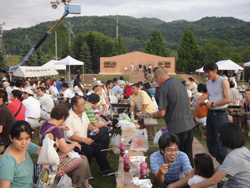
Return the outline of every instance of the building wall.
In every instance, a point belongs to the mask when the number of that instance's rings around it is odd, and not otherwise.
[[[157,67],[159,66],[159,62],[168,62],[169,66],[170,67],[165,67],[169,74],[175,74],[175,58],[173,57],[163,57],[149,54],[141,52],[133,52],[125,54],[111,57],[101,57],[100,60],[100,73],[98,74],[125,74],[130,73],[130,66],[132,62],[134,65],[134,71],[136,74],[139,64],[146,65],[148,69],[148,65],[151,64],[152,68]],[[115,65],[115,68],[110,66]],[[104,68],[108,66],[111,68]],[[127,69],[127,71],[125,71],[125,66]],[[113,62],[113,64],[111,63],[109,62]]]

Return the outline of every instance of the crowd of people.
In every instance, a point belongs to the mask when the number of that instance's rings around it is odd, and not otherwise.
[[[112,129],[111,104],[129,98],[130,104],[129,114],[134,114],[142,124],[145,117],[149,117],[157,119],[164,118],[168,133],[161,136],[158,142],[160,150],[150,155],[150,165],[155,182],[153,187],[214,187],[227,175],[228,180],[223,187],[248,187],[250,174],[250,151],[246,148],[244,135],[238,124],[228,122],[227,105],[234,100],[238,100],[239,96],[233,96],[235,83],[229,81],[218,75],[218,66],[214,63],[209,63],[204,66],[204,73],[209,80],[206,85],[202,83],[197,86],[192,76],[183,84],[169,76],[164,67],[154,68],[150,83],[146,73],[151,74],[152,67],[144,68],[145,75],[142,81],[131,84],[124,81],[123,77],[115,78],[102,82],[93,77],[92,88],[86,89],[81,82],[79,73],[68,84],[63,77],[58,81],[46,77],[31,84],[31,79],[27,78],[25,82],[19,80],[12,82],[3,81],[3,87],[0,91],[0,145],[4,145],[5,149],[0,161],[0,187],[33,187],[33,176],[35,180],[39,179],[39,175],[45,167],[57,174],[61,174],[71,172],[72,188],[80,185],[85,188],[92,188],[88,181],[92,178],[90,167],[93,156],[99,166],[101,176],[110,176],[115,174],[108,161],[109,154],[105,152],[109,145],[110,132]],[[50,135],[50,139],[55,141],[54,147],[60,159],[60,163],[57,167],[46,165],[33,165],[30,155],[34,154],[39,155],[45,135]],[[219,169],[214,169],[212,158],[206,154],[196,154],[193,160],[192,145],[195,133],[196,124],[202,124],[206,126],[207,132],[207,146],[210,153],[220,164]],[[244,98],[240,98],[241,104],[245,110],[244,114],[250,133],[250,90],[246,90]],[[39,128],[39,145],[31,143],[32,131]],[[67,154],[73,150],[78,153],[80,157],[71,157]],[[139,72],[145,66],[139,65]],[[134,68],[131,63],[131,73]]]

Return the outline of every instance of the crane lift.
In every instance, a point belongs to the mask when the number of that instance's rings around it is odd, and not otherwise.
[[[59,4],[62,3],[65,5],[65,10],[62,17],[52,26],[50,30],[48,30],[38,42],[37,44],[32,47],[32,48],[25,56],[21,61],[20,63],[15,66],[9,66],[7,72],[9,76],[10,81],[12,80],[13,72],[14,74],[15,70],[25,62],[38,48],[47,38],[57,26],[68,14],[81,14],[81,5],[79,4],[75,4],[69,3],[72,1],[70,0],[63,0],[59,1],[57,0],[54,2],[49,2],[52,4],[52,8],[55,9],[56,9]]]

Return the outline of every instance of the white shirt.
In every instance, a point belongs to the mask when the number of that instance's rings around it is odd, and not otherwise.
[[[8,100],[10,100],[10,95],[12,90],[11,87],[7,86],[5,89],[6,93],[7,91]]]
[[[74,80],[71,80],[70,83],[70,88],[71,88],[75,87],[73,86],[74,84]]]
[[[75,93],[78,93],[78,95],[83,96],[83,93],[81,89],[77,86],[75,86],[74,89]]]
[[[59,93],[56,87],[52,86],[50,86],[49,90],[51,91],[52,95],[56,95],[55,96],[59,94]]]
[[[40,118],[40,102],[36,99],[32,98],[34,97],[29,96],[28,98],[22,101],[22,102],[26,108],[25,115],[25,116],[26,122],[28,117],[36,118]]]
[[[202,182],[208,178],[204,178],[198,175],[194,175],[193,177],[188,180],[188,185],[191,186]],[[217,185],[212,186],[208,187],[209,188],[217,188]]]
[[[65,90],[63,94],[63,97],[69,99],[69,102],[71,102],[71,99],[75,96],[74,92],[70,89],[69,88]]]
[[[82,114],[82,116],[78,116],[77,113],[76,115],[72,109],[69,112],[70,116],[66,119],[65,124],[69,129],[68,131],[65,131],[65,140],[71,142],[73,142],[68,138],[71,137],[73,134],[83,138],[87,138],[88,127],[88,123],[89,125],[90,123],[85,111]]]
[[[51,97],[52,96],[47,95],[49,94],[45,94],[39,98],[40,105],[42,110],[46,111],[46,112],[50,113],[53,107],[54,107],[54,103]]]

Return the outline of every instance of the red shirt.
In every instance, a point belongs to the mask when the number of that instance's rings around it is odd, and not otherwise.
[[[15,116],[15,115],[19,109],[21,104],[21,101],[19,100],[13,100],[8,106],[13,115]],[[19,112],[17,116],[15,117],[17,121],[18,120],[25,120],[25,113],[26,109],[24,105],[22,105],[22,107]]]
[[[133,86],[129,85],[127,86],[126,86],[124,94],[124,96],[128,98],[133,95],[132,91],[132,87]]]

